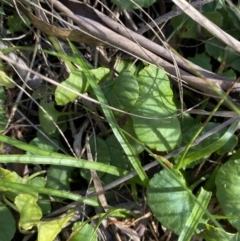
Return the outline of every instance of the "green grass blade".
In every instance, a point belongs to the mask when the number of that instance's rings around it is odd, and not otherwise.
[[[57,190],[43,187],[32,186],[27,184],[24,184],[9,182],[1,180],[0,181],[0,191],[2,188],[4,192],[7,189],[5,188],[9,189],[21,191],[23,193],[39,193],[53,196],[60,197],[65,199],[69,199],[75,201],[79,201],[79,202],[93,206],[99,206],[98,202],[89,198],[82,197],[79,195],[74,194],[64,191]]]
[[[0,162],[3,163],[29,163],[34,164],[53,165],[68,166],[72,167],[88,169],[99,171],[117,176],[119,176],[126,175],[128,172],[120,168],[114,167],[116,166],[111,166],[106,164],[88,161],[83,159],[79,159],[71,157],[66,156],[64,157],[52,157],[50,158],[47,156],[23,155],[0,155]]]
[[[191,155],[185,158],[184,159],[178,166],[179,169],[193,162],[198,159],[199,159],[216,151],[220,148],[225,144],[227,143],[227,142],[232,136],[236,130],[238,126],[238,122],[240,121],[235,121],[235,122],[231,124],[231,125],[223,136],[217,141],[206,147],[201,149],[202,150],[197,151]]]
[[[200,193],[197,199],[193,209],[185,225],[185,227],[182,231],[179,237],[178,241],[187,241],[191,240],[191,238],[196,231],[197,226],[199,223],[206,210],[209,203],[211,197],[211,193],[206,191],[203,189],[201,189]]]

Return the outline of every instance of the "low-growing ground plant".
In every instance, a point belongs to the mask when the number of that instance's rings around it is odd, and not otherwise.
[[[198,0],[190,4],[177,0],[171,1],[136,0],[87,1],[54,0],[34,1],[22,0],[10,1],[0,0],[0,20],[0,139],[1,147],[0,164],[0,241],[35,240],[41,241],[66,240],[70,241],[121,240],[199,240],[214,241],[239,240],[239,214],[240,156],[238,139],[239,107],[239,87],[238,79],[240,62],[239,53],[239,7],[228,1]]]

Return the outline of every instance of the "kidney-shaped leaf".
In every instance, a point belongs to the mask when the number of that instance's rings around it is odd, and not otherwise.
[[[171,170],[175,174],[175,178],[166,170],[164,170],[159,173],[154,175],[154,177],[150,180],[149,185],[147,189],[147,202],[156,218],[159,220],[162,225],[171,230],[176,234],[180,234],[192,211],[194,205],[194,201],[187,190],[186,184],[184,179],[181,173],[176,170]]]
[[[130,111],[136,102],[138,98],[139,94],[139,88],[138,83],[135,77],[131,72],[126,71],[121,73],[120,73],[118,77],[117,77],[112,81],[108,81],[106,82],[104,88],[103,86],[103,91],[107,100],[110,105],[121,110],[128,111]]]
[[[240,159],[236,159],[238,160],[231,160],[221,166],[218,171],[216,177],[215,181],[217,190],[217,197],[222,209],[224,214],[229,217],[228,221],[238,230],[240,230],[240,218],[239,214],[240,210],[240,194],[239,190],[240,182]]]
[[[140,71],[138,78],[140,94],[139,92],[139,98],[132,111],[132,113],[140,116],[141,117],[132,116],[133,123],[133,127],[137,137],[140,141],[149,147],[158,151],[169,151],[173,149],[176,145],[180,144],[181,140],[181,130],[179,122],[177,118],[172,115],[176,114],[176,107],[173,101],[173,95],[168,78],[165,73],[161,70],[153,66],[149,66]],[[164,117],[169,117],[167,119]]]

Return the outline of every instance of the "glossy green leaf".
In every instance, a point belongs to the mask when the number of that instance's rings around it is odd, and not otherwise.
[[[240,239],[240,233],[234,233],[236,234],[226,232],[225,230],[218,228],[215,227],[210,225],[206,225],[206,229],[201,233],[201,237],[202,237],[207,241],[239,241]]]
[[[78,241],[82,240],[87,241],[96,241],[98,240],[96,231],[94,229],[90,224],[85,223],[85,224],[81,222],[76,222],[75,224],[74,222],[73,229],[72,227],[73,232],[69,241]]]
[[[12,241],[16,230],[16,226],[14,217],[13,217],[12,213],[8,208],[8,207],[1,202],[0,203],[0,240],[3,241]]]
[[[22,229],[27,230],[33,229],[31,228],[36,225],[37,225],[41,218],[42,218],[42,214],[41,209],[38,205],[37,202],[37,198],[32,195],[28,194],[19,194],[15,199],[15,201],[14,202],[19,212],[20,216],[19,225]]]
[[[235,159],[237,160],[231,160],[222,165],[218,170],[215,181],[217,190],[217,197],[222,209],[223,213],[230,218],[227,220],[238,230],[240,230],[240,217],[238,214],[240,211],[240,201],[239,203],[240,197],[239,189],[240,181],[240,159]]]
[[[66,216],[52,220],[48,221],[43,221],[39,222],[37,226],[38,228],[38,241],[51,241],[55,240],[56,237],[71,219],[74,213],[74,211],[70,211]]]
[[[112,81],[106,81],[105,84],[104,88],[102,88],[104,94],[109,104],[110,105],[116,108],[124,111],[129,112],[135,104],[138,98],[139,94],[139,88],[138,83],[134,75],[127,71],[123,72],[121,72],[118,77],[114,78],[114,80]]]
[[[129,0],[110,0],[119,7],[121,8],[132,9],[136,9],[140,7],[148,7],[152,5],[156,0],[133,0],[135,1]]]
[[[152,211],[154,215],[165,228],[172,230],[176,234],[180,234],[184,228],[187,221],[191,213],[195,203],[190,194],[190,189],[186,186],[185,179],[179,171],[173,169],[172,172],[176,175],[170,175],[169,171],[164,170],[159,173],[155,174],[153,178],[150,180],[149,185],[147,189],[147,202]]]
[[[152,149],[159,151],[168,151],[172,150],[175,146],[181,143],[181,131],[180,124],[177,118],[172,116],[172,115],[176,114],[176,107],[173,101],[173,93],[171,89],[169,80],[164,71],[157,68],[153,66],[148,66],[143,69],[139,74],[138,78],[139,86],[139,98],[137,102],[133,108],[131,112],[132,113],[141,117],[132,116],[134,130],[139,141],[146,145]],[[165,119],[164,117],[170,117]]]

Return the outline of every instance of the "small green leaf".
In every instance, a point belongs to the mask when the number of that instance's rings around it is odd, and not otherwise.
[[[42,216],[42,213],[40,208],[37,204],[37,198],[29,194],[19,194],[15,199],[14,203],[15,203],[20,214],[19,226],[23,229],[25,230],[29,230],[32,229],[33,226],[37,225],[40,220]]]
[[[219,40],[215,38],[211,38],[213,39],[209,39],[205,45],[206,50],[208,54],[220,62],[222,62],[224,57],[224,52],[223,50],[225,46],[226,45]]]
[[[14,82],[11,78],[6,75],[4,71],[0,70],[0,86],[4,86],[8,88],[14,88],[15,86]]]
[[[238,230],[240,230],[240,217],[238,214],[240,211],[240,201],[239,203],[240,197],[239,189],[240,183],[240,159],[236,159],[238,160],[232,160],[227,162],[220,167],[217,173],[215,181],[217,190],[217,197],[220,204],[223,212],[226,216],[231,217],[227,220]]]
[[[74,213],[74,211],[70,211],[66,216],[49,221],[40,221],[37,226],[38,228],[38,241],[53,241],[60,232],[66,225],[70,220],[72,217]]]
[[[73,232],[69,241],[78,241],[82,240],[87,241],[96,241],[98,240],[96,232],[93,227],[89,224],[85,224],[81,222],[75,222],[73,228]]]
[[[108,147],[106,143],[103,139],[96,137],[96,140],[95,138],[91,138],[89,143],[90,145],[92,156],[95,161],[95,156],[98,163],[110,164],[111,162],[111,160]],[[85,169],[81,169],[81,176],[88,180],[92,177],[91,176],[89,170]],[[99,178],[103,176],[105,174],[102,172],[98,172],[98,176]]]
[[[47,173],[47,187],[50,188],[58,190],[62,190],[69,191],[70,189],[70,185],[69,181],[71,174],[72,170],[74,169],[73,167],[55,166],[53,166],[53,165],[49,167]]]
[[[6,127],[6,123],[7,125],[8,120],[6,116],[5,111],[4,103],[6,99],[6,95],[5,94],[4,89],[1,85],[0,88],[0,131],[3,131]]]
[[[134,75],[127,71],[120,73],[118,77],[117,77],[112,81],[106,81],[103,89],[103,93],[104,93],[107,100],[110,105],[116,108],[127,112],[131,110],[135,104],[138,98],[139,94],[139,88],[138,83]]]
[[[202,14],[207,18],[213,23],[219,27],[222,27],[223,23],[223,17],[219,12],[215,11],[213,12],[209,12]],[[202,34],[205,38],[209,38],[213,36],[213,35],[206,30],[207,29],[201,28],[201,32]]]
[[[207,70],[211,71],[212,69],[210,61],[211,61],[210,57],[204,53],[200,54],[197,54],[193,57],[189,57],[188,59],[193,63]]]
[[[85,77],[82,73],[82,71],[72,71],[69,76],[66,80],[61,83],[61,85],[75,91],[79,93],[85,93],[89,86]],[[65,105],[70,102],[74,101],[77,97],[78,95],[61,87],[62,86],[57,86],[56,90],[55,91],[55,100],[58,105]]]
[[[40,108],[39,111],[39,118],[40,124],[44,132],[49,135],[53,134],[56,130],[56,126],[55,125],[58,119],[62,114],[62,113],[57,111],[54,106],[54,102],[46,103],[43,101],[40,102],[41,107],[46,111],[44,113]]]
[[[187,165],[191,164],[195,165],[197,162],[195,161],[200,161],[202,157],[203,158],[206,157],[212,153],[216,151],[220,151],[221,152],[227,150],[231,150],[231,148],[233,148],[236,143],[234,139],[236,139],[235,135],[234,137],[234,133],[236,130],[237,126],[237,122],[234,122],[229,128],[225,128],[218,132],[212,135],[208,138],[204,140],[200,143],[190,148],[179,168],[181,168]],[[199,127],[199,125],[189,129],[189,131],[185,133],[183,139],[186,144],[190,139],[191,139],[192,135],[196,132]],[[204,128],[201,133],[203,134],[217,126],[218,124],[211,122],[209,122]],[[175,161],[179,159],[180,155],[176,156],[175,157]],[[228,141],[230,141],[229,145]],[[233,141],[230,140],[233,139]]]
[[[0,15],[5,15],[4,9],[1,7],[0,8]]]
[[[149,66],[140,71],[138,78],[139,86],[139,98],[137,102],[133,108],[131,112],[132,113],[139,116],[131,116],[133,123],[133,127],[138,140],[152,149],[159,151],[168,151],[172,150],[175,146],[181,143],[181,131],[180,124],[177,118],[171,115],[175,115],[177,110],[173,100],[173,93],[171,89],[169,80],[165,73],[161,70],[153,66]]]
[[[166,170],[164,170],[157,174],[150,180],[149,185],[147,189],[147,202],[156,218],[158,219],[163,226],[171,230],[176,234],[180,234],[184,228],[187,221],[192,211],[194,205],[194,201],[189,193],[190,191],[187,187],[184,179],[181,173],[177,170],[172,169],[171,172],[174,174],[175,178]]]
[[[84,74],[79,70],[75,70],[77,71],[72,71],[67,79],[61,83],[61,85],[69,88],[70,89],[79,93],[84,93],[88,91],[90,87],[90,86]],[[70,102],[74,101],[78,96],[78,95],[61,87],[62,86],[58,86],[56,89],[55,94],[55,100],[58,105],[65,105]],[[95,78],[94,78],[97,82],[98,83],[104,79],[109,75],[109,69],[108,69],[101,67],[100,68],[89,70],[90,72]]]
[[[178,36],[181,38],[191,39],[195,39],[199,38],[199,35],[197,31],[198,27],[198,26],[197,22],[196,22],[184,14],[183,14],[176,17],[171,20],[171,23],[174,29],[178,29]],[[221,14],[215,11],[216,12],[211,12],[203,13],[203,15],[213,22],[215,24],[220,27],[222,26],[223,22],[223,18]],[[210,37],[212,36],[209,32],[204,29],[201,29],[202,33],[205,37]]]
[[[156,0],[137,0],[131,1],[133,0],[110,0],[119,7],[121,8],[132,9],[138,9],[140,7],[148,7],[152,5]]]
[[[240,234],[238,233],[232,234],[234,233],[229,233],[222,229],[218,228],[215,227],[210,225],[206,225],[206,229],[199,235],[205,239],[203,240],[210,241],[239,241],[240,239]]]
[[[13,240],[13,239],[16,229],[15,219],[14,218],[11,211],[1,202],[0,203],[0,240],[3,241],[9,241]]]
[[[14,15],[10,16],[8,16],[7,20],[8,26],[9,26],[7,30],[7,34],[11,34],[17,32],[21,32],[26,33],[28,30],[27,26],[31,24],[27,17],[25,15],[21,14],[21,18],[17,12],[14,12]],[[22,19],[24,19],[24,23],[23,21]]]

